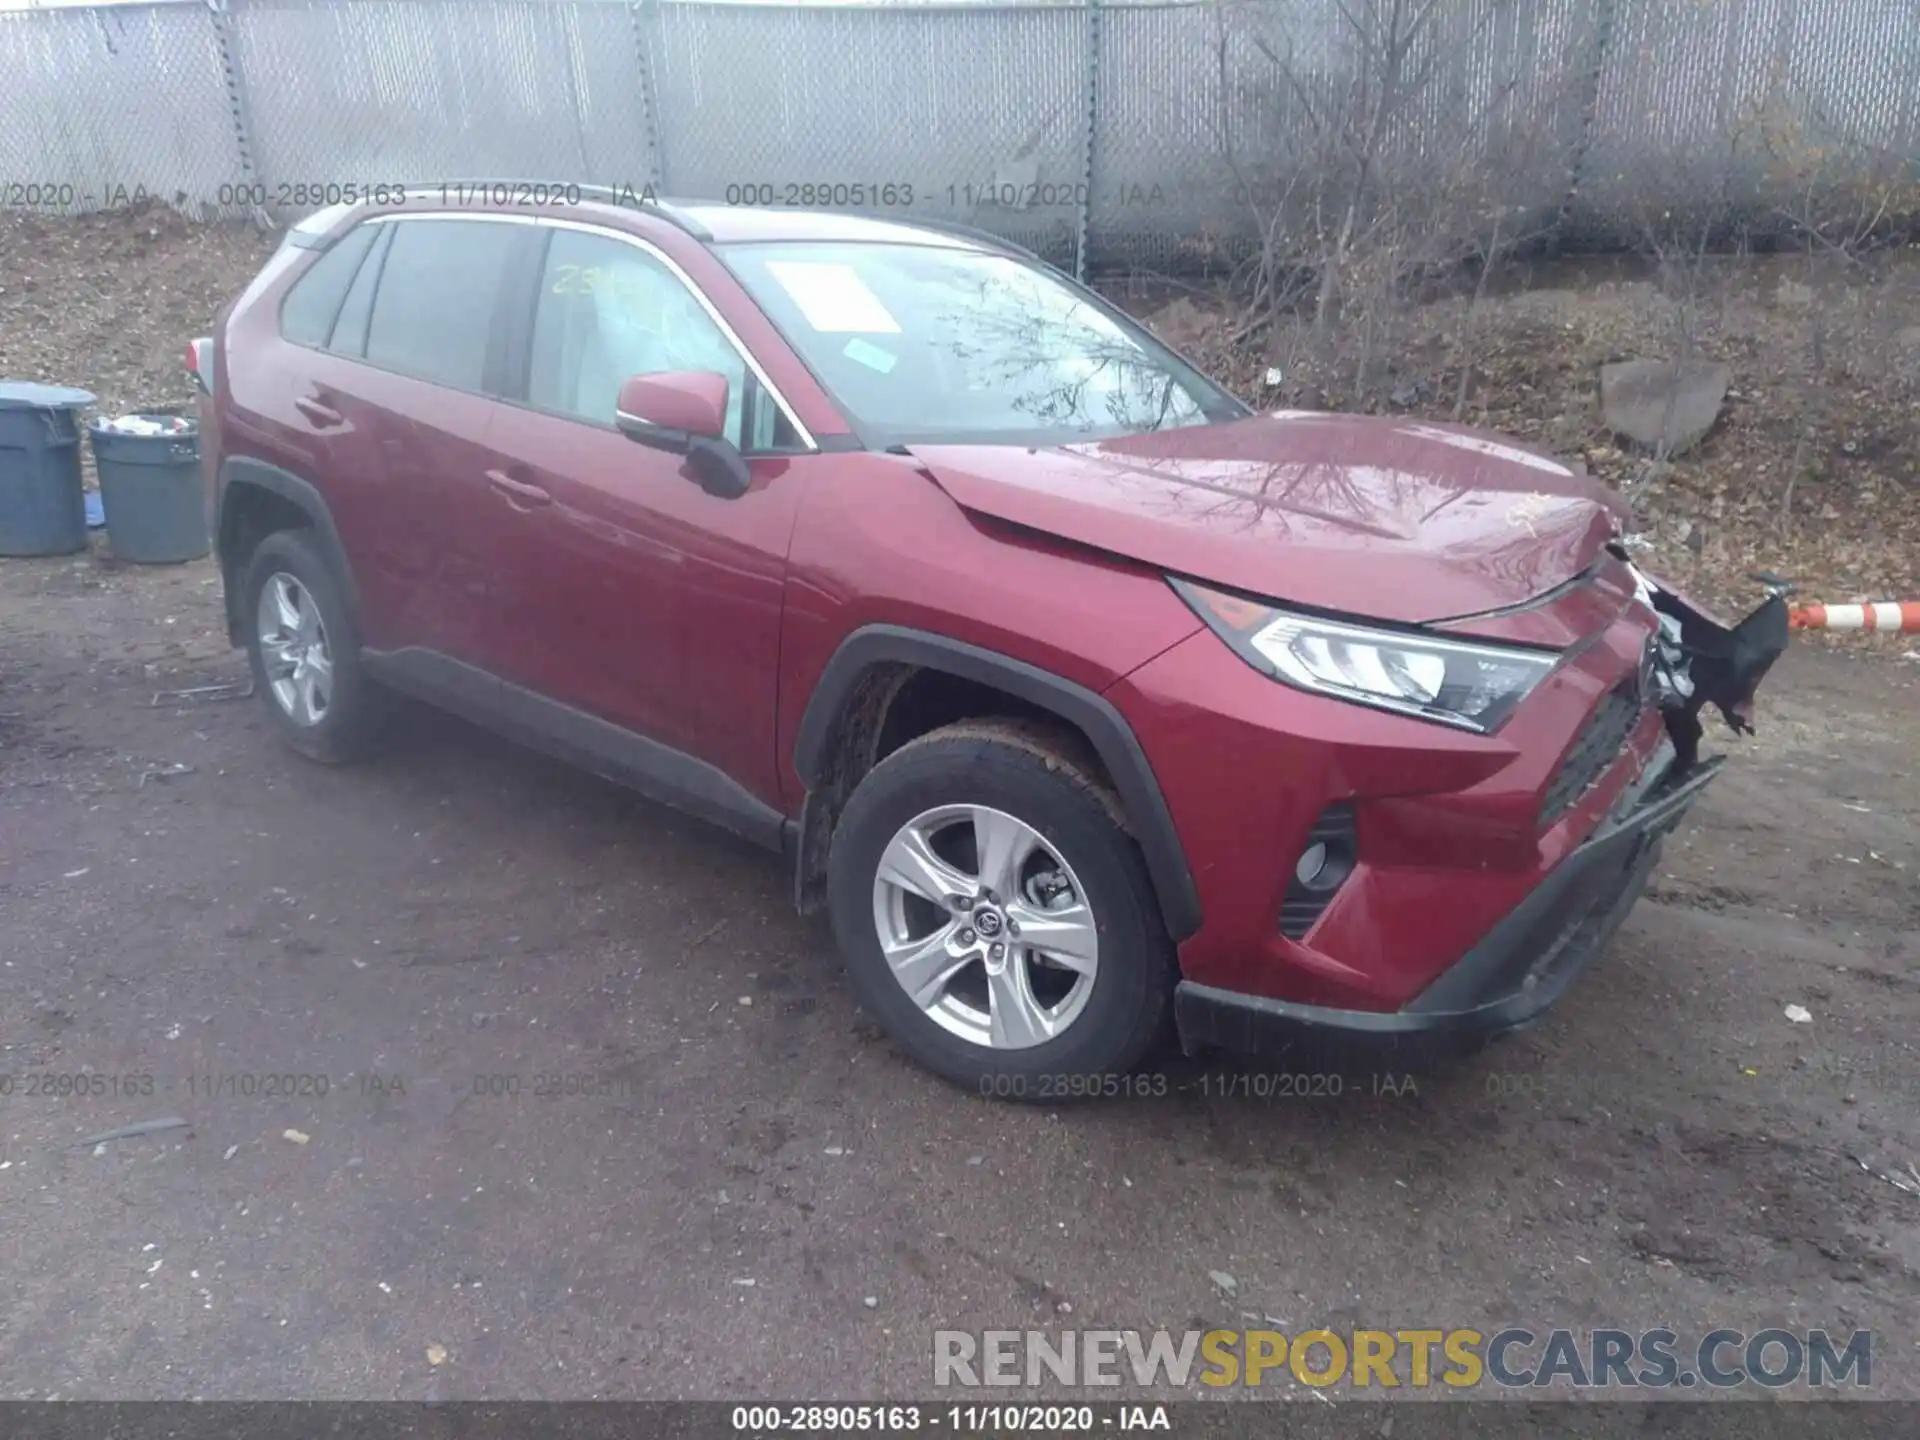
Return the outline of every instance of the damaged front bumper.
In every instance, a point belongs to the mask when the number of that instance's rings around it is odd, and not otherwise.
[[[1699,759],[1700,709],[1713,703],[1737,733],[1753,731],[1752,702],[1757,688],[1789,642],[1785,594],[1777,588],[1759,608],[1734,627],[1723,625],[1662,581],[1634,570],[1641,598],[1660,619],[1640,677],[1640,694],[1660,709],[1668,737],[1600,825],[1479,941],[1400,1008],[1392,1011],[1339,1009],[1241,993],[1185,982],[1176,990],[1176,1016],[1182,1047],[1190,1053],[1213,1046],[1249,1054],[1277,1054],[1314,1034],[1405,1041],[1473,1044],[1529,1026],[1554,1005],[1601,953],[1645,889],[1665,841],[1723,766],[1725,758]]]
[[[1662,581],[1630,565],[1642,600],[1654,610],[1661,624],[1652,646],[1650,680],[1676,751],[1678,769],[1683,774],[1698,764],[1698,749],[1704,730],[1698,715],[1705,704],[1714,704],[1734,733],[1754,733],[1752,702],[1761,682],[1789,644],[1791,631],[1787,599],[1792,587],[1770,576],[1755,576],[1768,584],[1768,599],[1735,626],[1725,626]]]
[[[1445,1036],[1460,1039],[1482,1039],[1524,1028],[1550,1009],[1600,954],[1644,890],[1666,836],[1674,830],[1725,762],[1719,757],[1681,771],[1675,747],[1665,745],[1605,823],[1478,943],[1399,1011],[1381,1012],[1333,1009],[1235,993],[1183,982],[1176,991],[1176,1018],[1183,1047],[1190,1052],[1211,1045],[1245,1053],[1275,1053],[1302,1039],[1305,1032],[1340,1032],[1357,1037]]]

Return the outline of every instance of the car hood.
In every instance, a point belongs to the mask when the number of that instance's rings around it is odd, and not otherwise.
[[[1306,412],[1274,412],[1219,425],[1180,428],[1097,443],[1040,448],[982,445],[915,445],[909,452],[956,503],[975,512],[1211,583],[1305,606],[1413,624],[1451,619],[1526,602],[1582,573],[1622,529],[1630,513],[1613,493],[1553,460],[1486,432],[1410,420]]]

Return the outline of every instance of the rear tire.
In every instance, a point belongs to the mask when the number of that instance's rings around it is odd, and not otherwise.
[[[958,1085],[990,1097],[1046,1103],[1124,1092],[1118,1080],[1136,1068],[1165,1033],[1177,963],[1140,852],[1118,818],[1118,801],[1050,732],[1017,722],[969,721],[942,728],[906,744],[871,770],[854,790],[833,836],[828,863],[829,904],[835,933],[857,995],[913,1060]]]
[[[338,764],[364,754],[374,741],[381,709],[379,694],[361,667],[359,639],[333,570],[306,530],[288,530],[271,533],[256,547],[245,568],[239,605],[254,683],[284,740],[297,752],[321,763]]]

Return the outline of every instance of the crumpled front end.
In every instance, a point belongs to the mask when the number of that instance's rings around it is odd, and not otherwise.
[[[1676,773],[1683,774],[1698,764],[1698,749],[1705,730],[1699,718],[1704,705],[1714,704],[1734,733],[1755,733],[1752,706],[1757,689],[1790,642],[1789,587],[1769,579],[1769,595],[1761,605],[1733,627],[1722,624],[1665,583],[1633,567],[1639,598],[1659,615],[1654,674],[1658,702],[1676,750]]]
[[[1562,635],[1560,663],[1502,726],[1477,736],[1302,692],[1258,672],[1205,632],[1173,648],[1108,692],[1135,723],[1166,789],[1201,892],[1203,926],[1180,947],[1184,976],[1176,1007],[1185,1044],[1269,1051],[1307,1028],[1377,1036],[1487,1035],[1520,1028],[1544,1013],[1600,953],[1643,891],[1662,847],[1724,762],[1700,759],[1701,708],[1714,704],[1738,732],[1751,731],[1753,694],[1787,644],[1786,603],[1776,593],[1738,625],[1726,626],[1612,546],[1590,575],[1534,606],[1447,623],[1447,633],[1512,642]]]

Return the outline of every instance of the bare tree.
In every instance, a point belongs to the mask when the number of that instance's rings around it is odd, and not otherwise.
[[[1668,359],[1676,378],[1668,388],[1667,400],[1651,458],[1638,475],[1638,489],[1651,487],[1667,474],[1672,454],[1677,408],[1684,388],[1679,379],[1690,373],[1700,353],[1706,308],[1714,295],[1724,262],[1712,243],[1716,233],[1726,222],[1726,212],[1711,204],[1690,215],[1675,216],[1671,210],[1637,217],[1638,247],[1655,265],[1657,291],[1664,304]]]
[[[1246,308],[1235,339],[1265,335],[1269,363],[1292,375],[1312,370],[1365,400],[1403,325],[1412,283],[1476,266],[1478,281],[1451,348],[1454,362],[1466,373],[1486,285],[1511,249],[1525,241],[1551,208],[1546,186],[1524,193],[1540,173],[1541,145],[1556,142],[1535,111],[1543,89],[1536,74],[1516,62],[1505,77],[1470,87],[1465,56],[1486,43],[1497,20],[1514,21],[1515,8],[1476,0],[1312,0],[1306,4],[1216,0],[1215,49],[1223,107],[1220,143],[1236,199],[1257,240],[1235,282]],[[1468,377],[1456,388],[1455,409],[1463,412]],[[1233,128],[1250,113],[1251,139]]]
[[[1798,481],[1818,474],[1814,451],[1827,425],[1834,386],[1833,312],[1821,297],[1837,283],[1860,279],[1874,250],[1913,234],[1920,215],[1920,177],[1908,156],[1890,146],[1867,144],[1834,120],[1814,96],[1795,92],[1778,66],[1750,121],[1766,158],[1765,184],[1772,219],[1783,225],[1802,258],[1806,303],[1805,361],[1807,373],[1799,429],[1781,500],[1781,516],[1790,518]]]

